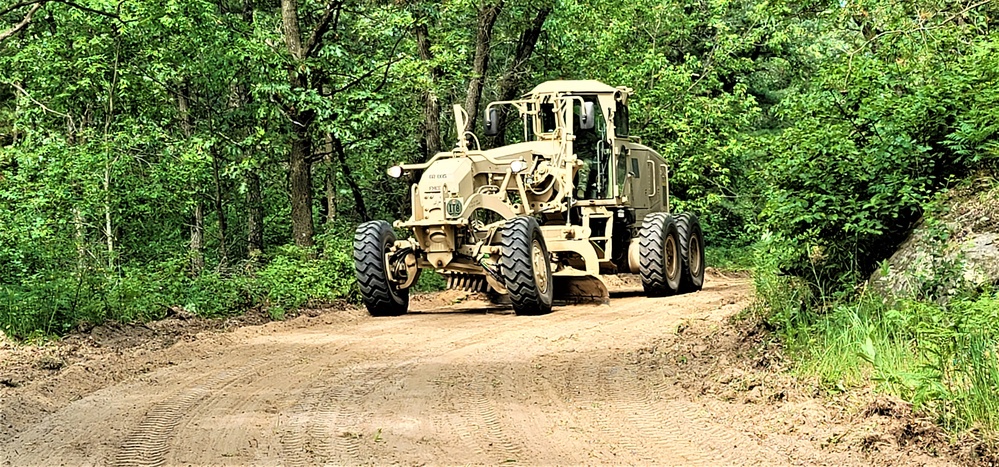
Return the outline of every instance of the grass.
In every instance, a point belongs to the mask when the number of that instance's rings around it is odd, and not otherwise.
[[[772,275],[757,275],[758,307],[783,343],[793,363],[792,371],[803,378],[816,381],[827,391],[840,392],[871,385],[877,392],[893,395],[912,403],[916,409],[935,418],[940,425],[952,433],[959,434],[974,430],[994,450],[999,444],[999,293],[991,292],[952,300],[946,304],[914,300],[887,300],[878,294],[866,293],[852,299],[822,307],[805,285],[790,278]]]

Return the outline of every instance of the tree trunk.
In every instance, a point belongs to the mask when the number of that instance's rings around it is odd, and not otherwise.
[[[335,182],[336,175],[335,168],[332,157],[333,148],[332,137],[328,133],[326,136],[326,148],[324,158],[327,168],[325,176],[326,208],[326,222],[331,228],[335,220],[337,213]]]
[[[221,160],[217,150],[214,147],[211,152],[212,159],[213,179],[215,187],[214,200],[214,206],[218,220],[219,226],[219,231],[218,235],[219,243],[219,259],[218,270],[222,269],[228,264],[227,245],[227,232],[228,228],[227,219],[223,204],[223,188],[220,173]]]
[[[438,81],[443,75],[443,71],[437,65],[431,65],[431,80],[430,85],[423,95],[424,102],[423,137],[422,141],[423,161],[427,160],[441,150],[442,146],[440,123],[440,106],[438,97],[434,90]],[[428,26],[424,24],[419,24],[413,29],[416,37],[418,52],[422,60],[431,64],[434,58],[430,45]]]
[[[341,140],[334,134],[329,135],[333,145],[334,153],[337,157],[346,182],[349,186],[352,192],[355,204],[355,208],[361,218],[362,223],[370,220],[366,207],[363,193],[353,176],[350,168],[347,162],[345,151]]]
[[[77,274],[81,276],[86,268],[86,242],[85,227],[86,223],[82,213],[79,207],[72,208],[75,231],[75,240],[77,251]]]
[[[312,144],[309,131],[315,114],[310,111],[304,111],[291,104],[286,110],[294,125],[291,151],[289,161],[291,192],[292,230],[295,243],[298,247],[309,248],[314,246],[314,229],[311,186]],[[343,3],[337,2],[331,3],[306,42],[303,43],[298,18],[298,0],[281,0],[282,28],[287,49],[296,62],[302,62],[320,49],[324,35],[329,29],[337,24]],[[310,81],[307,69],[303,70],[296,66],[288,70],[291,89],[311,89],[313,85]]]
[[[246,192],[245,197],[247,213],[247,255],[252,261],[262,256],[264,248],[264,238],[263,233],[264,211],[260,176],[257,168],[252,163],[246,174]],[[251,102],[250,86],[248,78],[243,76],[238,86],[238,91],[240,106],[248,106]],[[243,19],[248,25],[252,25],[254,20],[254,0],[244,0],[242,12]],[[244,149],[243,158],[248,159],[252,157],[249,149]]]
[[[197,276],[203,271],[205,263],[204,258],[204,216],[200,190],[196,190],[195,196],[196,202],[190,228],[190,236],[189,251],[192,275]],[[188,104],[188,98],[189,88],[186,82],[179,86],[180,91],[176,97],[182,132],[186,139],[190,140],[194,130]]]
[[[200,200],[195,207],[190,231],[191,271],[192,275],[197,276],[203,271],[205,265],[203,252],[204,244],[204,221],[203,206]]]
[[[247,223],[247,242],[248,256],[251,258],[258,258],[262,255],[264,247],[263,228],[264,212],[261,190],[261,182],[259,174],[255,169],[251,169],[247,174],[247,183],[246,200],[248,212]]]
[[[292,231],[294,239],[296,245],[303,248],[310,248],[314,246],[313,236],[314,232],[311,185],[311,142],[308,132],[304,130],[297,130],[292,145],[290,160],[291,208]]]
[[[531,56],[542,31],[545,22],[552,10],[550,7],[542,7],[538,12],[531,23],[523,32],[518,40],[516,52],[508,70],[500,80],[498,92],[500,100],[512,100],[517,97],[526,71],[526,65]],[[498,110],[499,132],[492,140],[492,146],[497,147],[506,144],[507,111],[510,109],[506,106],[500,106]]]
[[[104,228],[106,239],[108,258],[108,264],[109,268],[114,268],[114,255],[115,245],[112,218],[111,193],[111,173],[113,162],[109,160],[106,165],[105,169],[103,182],[104,196],[104,219],[105,223]]]
[[[282,25],[286,46],[291,55],[297,60],[301,60],[304,58],[303,53],[297,13],[298,4],[297,0],[281,0]]]
[[[494,4],[483,4],[478,13],[478,23],[476,39],[476,49],[474,58],[472,75],[469,84],[464,108],[469,114],[466,130],[474,130],[476,123],[485,77],[488,70],[488,65],[491,48],[491,41],[492,29],[503,6],[503,0],[499,0]],[[463,136],[457,135],[460,140]]]

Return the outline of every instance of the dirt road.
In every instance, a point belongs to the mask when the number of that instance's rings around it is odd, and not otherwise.
[[[0,462],[16,465],[93,464],[139,465],[188,464],[272,465],[357,464],[680,464],[684,465],[789,464],[794,462],[865,463],[863,458],[849,453],[824,454],[814,441],[793,434],[767,436],[751,422],[742,423],[725,403],[704,403],[662,370],[637,363],[636,358],[683,323],[716,323],[746,306],[750,290],[747,279],[712,279],[701,293],[652,299],[632,293],[616,293],[610,306],[586,305],[557,307],[551,315],[518,318],[497,307],[484,310],[478,302],[439,307],[437,298],[414,303],[415,312],[396,318],[368,318],[355,311],[351,318],[330,323],[309,319],[244,328],[230,334],[201,336],[157,352],[159,367],[60,404],[9,434],[0,447]]]

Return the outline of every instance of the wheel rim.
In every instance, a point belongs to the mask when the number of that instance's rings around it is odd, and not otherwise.
[[[532,264],[535,282],[540,292],[543,294],[547,292],[549,284],[547,272],[548,272],[547,263],[544,251],[539,241],[535,239],[532,243]]]
[[[677,246],[674,237],[670,234],[664,243],[665,249],[665,258],[666,274],[669,280],[673,281],[678,277],[679,269],[677,250]]]
[[[698,235],[691,236],[689,248],[688,257],[690,271],[692,276],[699,276],[702,266],[702,262],[700,240]]]

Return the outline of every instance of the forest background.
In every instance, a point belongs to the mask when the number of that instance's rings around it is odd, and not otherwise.
[[[861,286],[946,191],[972,176],[989,179],[999,160],[998,7],[990,1],[611,0],[599,1],[452,0],[438,3],[293,0],[5,0],[0,6],[0,330],[18,340],[58,335],[104,322],[158,319],[176,311],[215,317],[261,307],[277,318],[303,305],[356,298],[350,240],[358,222],[407,216],[408,185],[385,175],[386,166],[423,160],[455,143],[449,104],[460,103],[477,115],[489,101],[512,98],[547,79],[595,79],[636,89],[631,105],[632,132],[671,161],[671,189],[678,209],[697,213],[704,225],[709,266],[754,269],[760,319],[784,345],[802,376],[833,392],[866,385],[906,398],[956,433],[972,431],[992,439],[999,428],[998,298],[990,287],[945,294],[933,284],[904,299],[889,300]],[[427,274],[418,287],[439,288],[440,278]],[[482,139],[487,147],[502,144],[502,136]]]

